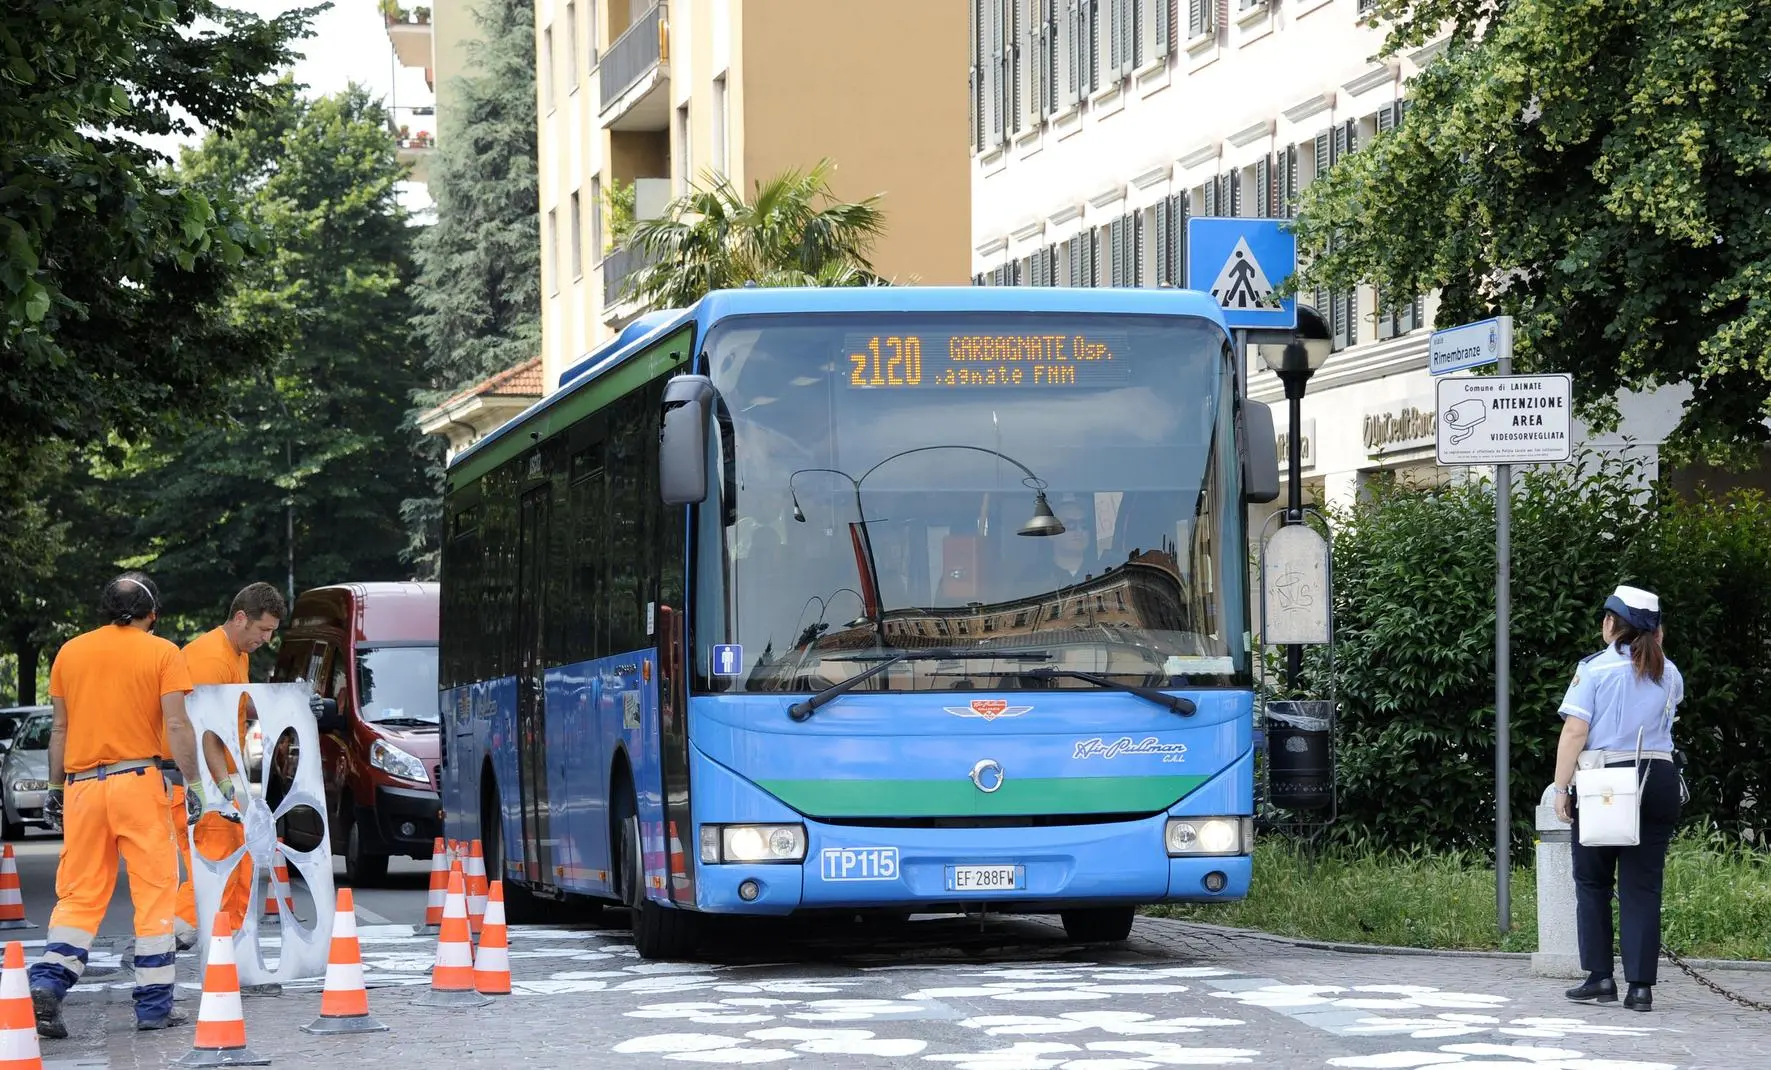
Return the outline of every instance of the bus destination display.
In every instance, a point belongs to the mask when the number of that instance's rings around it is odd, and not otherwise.
[[[1116,357],[1112,345],[1103,340],[1080,334],[962,334],[930,339],[935,352],[925,360],[924,338],[917,335],[869,335],[850,338],[846,355],[849,366],[848,383],[852,388],[932,387],[1077,387],[1119,378],[1107,373]]]

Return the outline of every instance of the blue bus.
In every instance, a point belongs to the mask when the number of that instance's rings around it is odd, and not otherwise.
[[[1124,940],[1140,903],[1227,900],[1247,895],[1253,832],[1253,705],[1245,503],[1278,496],[1272,414],[1240,394],[1230,337],[1213,301],[1190,290],[928,288],[720,290],[687,309],[649,314],[561,377],[559,390],[452,460],[447,476],[440,629],[443,794],[448,837],[480,840],[513,920],[546,920],[566,900],[625,904],[643,957],[693,954],[704,916],[961,912],[1056,913],[1075,940]]]

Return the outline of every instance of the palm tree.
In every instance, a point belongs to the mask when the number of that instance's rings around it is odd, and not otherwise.
[[[855,204],[835,201],[827,179],[834,166],[827,158],[805,173],[792,169],[766,182],[758,182],[748,202],[726,176],[706,175],[698,187],[670,204],[662,216],[636,223],[628,242],[648,262],[624,281],[623,296],[637,299],[649,309],[686,307],[710,291],[753,283],[759,286],[850,286],[887,284],[871,267],[869,257],[873,242],[884,230],[878,194]]]

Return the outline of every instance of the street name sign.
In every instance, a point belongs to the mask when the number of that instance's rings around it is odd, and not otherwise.
[[[1294,328],[1296,324],[1296,298],[1279,298],[1274,291],[1296,271],[1296,236],[1284,227],[1288,220],[1226,217],[1193,217],[1188,219],[1186,279],[1188,288],[1208,292],[1220,308],[1227,326],[1233,329]]]
[[[1572,376],[1565,373],[1527,376],[1461,376],[1440,378],[1437,383],[1436,456],[1439,465],[1475,465],[1564,462],[1572,457]]]
[[[1513,324],[1511,316],[1503,316],[1433,332],[1429,344],[1429,374],[1440,375],[1495,364],[1512,358]]]

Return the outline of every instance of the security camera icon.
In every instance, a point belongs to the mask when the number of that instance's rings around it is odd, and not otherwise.
[[[1476,427],[1486,419],[1487,409],[1486,403],[1479,399],[1470,399],[1458,403],[1446,412],[1445,417],[1446,422],[1454,431],[1449,442],[1454,445],[1461,444],[1472,436]]]

